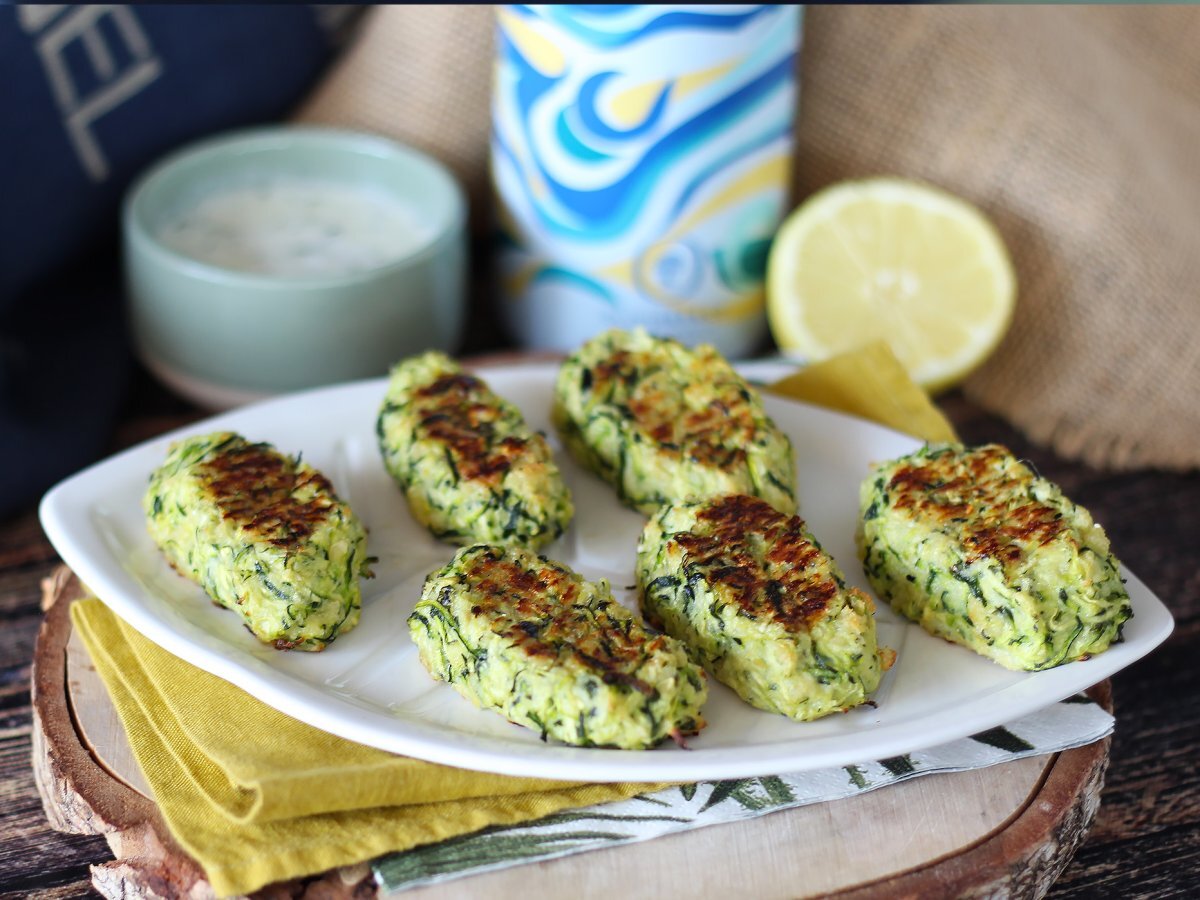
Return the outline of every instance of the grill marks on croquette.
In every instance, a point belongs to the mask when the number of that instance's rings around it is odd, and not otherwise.
[[[742,612],[750,618],[768,617],[790,631],[809,630],[815,621],[825,614],[840,588],[827,566],[822,566],[823,553],[805,537],[801,518],[785,516],[760,499],[739,495],[712,502],[698,514],[696,531],[677,533],[670,539],[686,553],[685,572],[699,571],[711,585],[725,587]]]
[[[466,373],[455,373],[442,376],[416,392],[415,407],[420,419],[419,428],[425,437],[443,443],[452,455],[460,477],[468,480],[497,481],[512,467],[517,457],[526,451],[527,440],[513,436],[496,439],[496,424],[504,415],[495,397],[482,381]]]
[[[234,522],[251,536],[287,550],[298,550],[320,525],[328,519],[337,502],[330,482],[318,472],[309,468],[299,470],[292,461],[263,444],[242,444],[222,449],[198,467],[223,518]]]
[[[715,468],[731,468],[745,460],[744,446],[754,432],[754,422],[747,395],[737,386],[710,383],[709,373],[699,372],[695,382],[704,386],[708,398],[701,405],[687,404],[687,384],[674,382],[661,369],[663,362],[650,355],[618,350],[596,365],[592,373],[592,389],[607,394],[617,381],[629,392],[626,406],[636,426],[667,454],[681,456]]]
[[[471,609],[473,616],[486,615],[492,622],[492,630],[506,637],[529,656],[556,658],[568,653],[593,671],[605,684],[622,684],[647,695],[653,695],[655,689],[634,674],[648,656],[662,648],[661,636],[651,636],[631,617],[613,617],[607,612],[608,602],[592,608],[579,602],[579,585],[567,572],[549,563],[532,571],[498,558],[498,554],[485,551],[474,559],[462,576],[481,598]]]
[[[1018,463],[1014,463],[1000,447],[988,444],[960,457],[950,454],[930,458],[918,465],[904,465],[894,473],[888,484],[894,509],[909,510],[915,518],[960,532],[970,563],[987,557],[1008,565],[1020,562],[1032,548],[1050,543],[1066,531],[1062,513],[1053,506],[1031,497],[1028,492],[1030,474]]]

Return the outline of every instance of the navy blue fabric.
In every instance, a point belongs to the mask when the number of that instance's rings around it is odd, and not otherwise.
[[[169,6],[0,8],[0,252],[0,518],[28,504],[56,480],[94,459],[104,448],[130,369],[120,293],[118,236],[120,199],[133,178],[153,160],[196,137],[235,127],[282,119],[312,86],[333,53],[333,45],[311,6]]]

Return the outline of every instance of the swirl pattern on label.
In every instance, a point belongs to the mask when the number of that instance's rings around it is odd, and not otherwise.
[[[734,357],[752,351],[764,332],[762,284],[767,248],[786,205],[796,94],[795,69],[801,14],[796,6],[507,6],[499,9],[493,113],[492,167],[499,202],[500,258],[507,319],[527,345],[568,349],[607,327],[639,324],[689,342],[707,340]]]

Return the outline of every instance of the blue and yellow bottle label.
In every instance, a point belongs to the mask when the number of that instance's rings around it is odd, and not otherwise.
[[[497,199],[504,318],[527,346],[568,350],[608,327],[637,325],[692,343],[707,340],[732,357],[753,352],[765,334],[763,279],[767,249],[787,204],[796,100],[795,66],[800,34],[799,6],[643,6],[546,5],[498,7],[497,54],[493,101],[492,173]]]

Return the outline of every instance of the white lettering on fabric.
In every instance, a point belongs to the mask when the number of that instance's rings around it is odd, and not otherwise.
[[[69,7],[19,7],[19,20],[26,33],[38,34],[37,47],[66,131],[83,168],[93,181],[102,182],[108,178],[109,166],[92,126],[99,119],[136,95],[161,74],[163,67],[131,7],[111,5]],[[78,55],[80,47],[90,69],[81,65]]]

